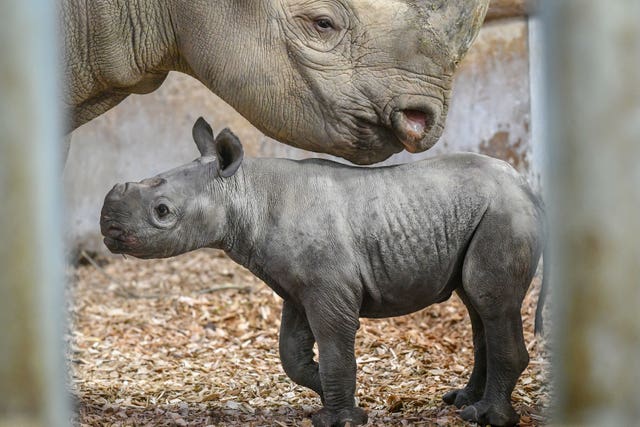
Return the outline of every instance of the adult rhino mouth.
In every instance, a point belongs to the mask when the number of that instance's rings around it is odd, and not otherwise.
[[[386,118],[385,122],[395,137],[396,143],[410,153],[416,153],[424,151],[432,147],[435,142],[439,139],[440,135],[438,124],[445,106],[443,101],[433,96],[423,95],[401,95],[391,99],[384,108],[382,117]]]
[[[430,133],[436,122],[435,115],[431,109],[424,108],[422,109],[408,109],[398,110],[392,113],[391,118],[392,128],[397,139],[408,152],[415,153],[423,151],[430,148]]]

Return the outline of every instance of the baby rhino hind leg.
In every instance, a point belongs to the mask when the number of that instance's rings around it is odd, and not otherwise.
[[[479,314],[470,302],[468,297],[463,289],[460,288],[456,291],[468,310],[472,326],[474,351],[474,363],[473,370],[467,384],[464,388],[450,391],[443,396],[443,401],[448,404],[452,404],[459,408],[473,404],[481,399],[484,393],[486,378],[487,367],[486,346],[486,341],[483,324]]]
[[[462,276],[463,289],[468,299],[467,304],[474,308],[481,321],[484,334],[486,350],[486,381],[482,397],[462,410],[460,414],[463,419],[484,425],[507,426],[518,424],[519,417],[511,404],[511,394],[520,375],[528,365],[529,359],[524,340],[521,314],[520,313],[522,302],[534,274],[540,254],[540,246],[535,228],[529,233],[516,233],[509,227],[512,223],[509,218],[492,218],[488,214],[479,226],[471,242],[464,262]],[[476,363],[483,344],[476,342],[477,335],[474,330],[474,343],[476,347]],[[478,372],[477,379],[481,378],[482,373]]]
[[[315,340],[306,317],[304,313],[297,308],[289,301],[285,301],[283,305],[279,344],[279,349],[281,361],[286,374],[295,382],[316,392],[321,398],[324,404],[324,398],[322,390],[319,372],[318,365],[314,360],[314,353],[313,348]]]

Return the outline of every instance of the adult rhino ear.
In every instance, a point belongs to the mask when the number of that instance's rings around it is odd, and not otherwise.
[[[227,128],[225,128],[217,135],[215,142],[215,147],[219,170],[219,175],[224,178],[232,176],[238,169],[242,163],[243,155],[243,150],[242,145],[236,135]]]
[[[214,137],[213,132],[211,127],[203,117],[199,117],[195,123],[192,130],[192,135],[195,142],[202,157],[215,156],[216,152]]]

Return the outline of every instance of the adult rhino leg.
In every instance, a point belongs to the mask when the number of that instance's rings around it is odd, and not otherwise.
[[[305,314],[296,307],[291,302],[285,301],[283,306],[279,342],[279,352],[283,368],[288,377],[296,383],[315,391],[321,398],[324,401],[320,379],[318,364],[313,360],[314,356],[313,348],[315,339],[310,328]]]
[[[319,359],[319,371],[324,397],[324,408],[313,415],[312,422],[315,427],[328,427],[349,425],[354,426],[365,424],[368,419],[366,413],[363,409],[355,407],[356,363],[354,351],[356,331],[359,327],[358,310],[346,303],[347,297],[342,300],[335,299],[318,302],[322,296],[315,299],[314,303],[305,308],[308,320],[318,345]],[[327,291],[326,295],[340,295],[340,292],[331,292]]]
[[[511,395],[518,378],[528,364],[529,359],[524,340],[522,322],[520,311],[523,299],[534,273],[538,258],[538,242],[533,239],[534,233],[524,233],[520,230],[512,230],[508,224],[520,224],[524,222],[502,217],[493,218],[489,215],[485,215],[470,244],[464,261],[462,278],[463,288],[471,305],[475,308],[483,324],[486,342],[486,386],[481,399],[463,409],[459,414],[463,419],[483,425],[508,426],[517,424],[520,419],[511,404]]]
[[[478,401],[482,398],[484,392],[487,375],[487,351],[484,327],[481,317],[470,301],[465,291],[461,287],[456,291],[467,308],[471,320],[473,336],[474,354],[474,364],[472,372],[467,384],[464,388],[450,391],[443,396],[443,401],[448,404],[452,404],[459,408],[472,404]]]

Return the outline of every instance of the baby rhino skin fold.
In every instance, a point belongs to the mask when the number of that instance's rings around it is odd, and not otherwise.
[[[284,299],[279,348],[284,370],[293,381],[318,393],[324,406],[312,418],[315,426],[361,425],[368,420],[364,410],[355,406],[356,366],[354,343],[360,317],[379,318],[404,315],[444,301],[456,291],[468,309],[473,328],[474,366],[466,387],[446,393],[444,401],[462,408],[461,418],[485,425],[515,425],[520,419],[510,403],[512,390],[529,359],[522,332],[521,304],[537,268],[543,245],[543,213],[541,204],[522,177],[505,162],[476,154],[452,154],[409,164],[375,168],[352,167],[324,160],[244,159],[240,140],[227,128],[215,136],[203,118],[194,124],[193,137],[202,156],[190,163],[141,182],[116,185],[106,196],[100,222],[104,240],[110,251],[142,258],[170,257],[204,247],[224,249],[231,258],[249,269]],[[318,347],[318,363],[314,361],[314,342]]]

